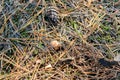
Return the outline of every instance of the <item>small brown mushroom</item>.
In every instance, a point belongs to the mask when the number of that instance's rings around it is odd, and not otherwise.
[[[51,47],[55,49],[56,50],[57,50],[61,47],[61,43],[59,42],[60,41],[54,40],[50,42]]]

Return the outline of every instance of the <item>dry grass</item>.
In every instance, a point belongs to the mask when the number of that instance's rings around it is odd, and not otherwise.
[[[101,1],[89,0],[88,1],[82,0],[38,0],[2,0],[0,6],[0,44],[0,80],[112,80],[117,78],[120,71],[119,65],[113,65],[112,67],[108,66],[107,67],[99,63],[99,59],[104,58],[109,61],[113,60],[114,56],[120,52],[120,28],[119,17],[115,16],[120,13],[118,9],[118,14],[114,13],[111,15],[107,10],[107,4]],[[44,20],[45,12],[47,7],[50,2],[59,12],[60,19],[57,26],[50,26],[48,22]],[[50,43],[54,40],[60,42],[60,48],[54,48]],[[112,23],[109,22],[109,19],[111,19]]]

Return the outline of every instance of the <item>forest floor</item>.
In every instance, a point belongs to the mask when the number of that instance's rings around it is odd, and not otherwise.
[[[119,64],[120,58],[120,43],[120,0],[0,0],[0,80],[120,80],[120,62]]]

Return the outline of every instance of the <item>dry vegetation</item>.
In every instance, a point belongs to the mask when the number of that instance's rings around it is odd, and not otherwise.
[[[115,64],[108,64],[113,61],[115,56],[120,53],[120,8],[118,0],[0,0],[0,80],[120,80],[120,68],[116,61]],[[53,26],[49,24],[49,22],[45,20],[44,15],[45,17],[46,10],[50,3],[52,5],[57,9],[59,17],[59,22],[57,26]],[[104,62],[104,58],[108,63]]]

